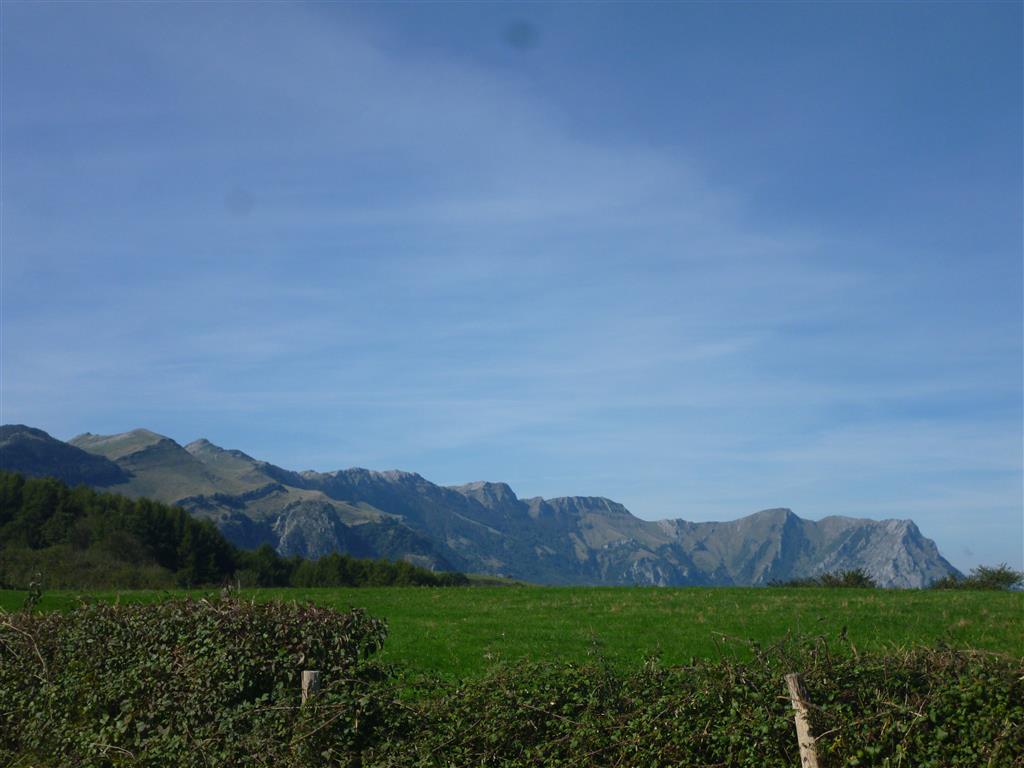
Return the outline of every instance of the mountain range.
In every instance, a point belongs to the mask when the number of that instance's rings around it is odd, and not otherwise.
[[[287,470],[201,439],[183,446],[169,438],[144,429],[113,435],[82,434],[65,443],[27,425],[0,426],[0,469],[48,477],[135,497],[143,496],[178,505],[194,515],[211,519],[232,543],[251,548],[268,543],[283,554],[315,558],[336,551],[358,556],[405,560],[431,568],[508,576],[545,584],[638,585],[758,585],[860,568],[884,587],[920,587],[958,571],[942,557],[933,541],[924,537],[913,521],[828,517],[815,521],[803,519],[787,509],[769,509],[729,522],[647,521],[635,517],[623,505],[602,497],[519,498],[505,482],[481,482],[441,487],[414,473],[353,468],[324,473]]]

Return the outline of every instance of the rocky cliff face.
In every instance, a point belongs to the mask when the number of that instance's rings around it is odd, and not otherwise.
[[[642,521],[616,502],[601,497],[519,498],[507,484],[485,482],[449,487],[435,485],[415,473],[350,469],[327,473],[289,471],[200,439],[183,447],[170,439],[142,429],[114,436],[82,435],[65,444],[36,429],[3,426],[0,436],[0,466],[34,475],[51,475],[135,496],[150,496],[212,519],[230,539],[247,548],[269,543],[283,553],[319,557],[330,552],[408,560],[430,567],[503,575],[549,584],[670,585],[757,585],[860,567],[884,587],[919,587],[956,571],[911,521],[831,517],[816,521],[801,519],[787,509],[766,510],[735,521],[694,523],[682,520]]]

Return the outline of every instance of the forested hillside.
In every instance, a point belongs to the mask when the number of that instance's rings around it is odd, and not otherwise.
[[[251,552],[234,547],[209,521],[196,519],[180,508],[143,498],[133,499],[80,486],[73,488],[54,478],[27,478],[20,474],[0,471],[0,587],[23,588],[40,579],[46,587],[168,587],[240,583],[246,586],[462,585],[469,581],[461,574],[432,572],[408,563],[358,559],[336,554],[314,560],[282,557],[267,545]]]

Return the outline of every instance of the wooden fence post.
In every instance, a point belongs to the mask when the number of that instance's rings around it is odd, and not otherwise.
[[[301,700],[304,705],[308,698],[320,690],[321,674],[319,670],[303,670],[301,676]]]
[[[809,705],[808,697],[799,674],[795,673],[785,674],[785,681],[787,685],[792,706],[795,711],[794,717],[802,768],[819,768],[815,739],[811,729],[808,715]]]

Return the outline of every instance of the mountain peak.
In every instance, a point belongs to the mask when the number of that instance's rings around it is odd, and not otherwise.
[[[102,455],[113,461],[121,458],[164,443],[169,447],[180,447],[174,440],[144,428],[138,428],[127,432],[110,435],[98,435],[90,433],[85,433],[69,441],[70,444],[92,453]]]
[[[217,455],[229,452],[205,438],[201,438],[191,442],[184,446],[185,450],[194,456],[199,457],[204,454],[213,455]]]
[[[605,515],[621,516],[635,519],[631,512],[622,504],[603,497],[581,496],[566,496],[564,497],[556,497],[544,500],[547,505],[575,515],[581,515],[589,513],[597,513]]]
[[[776,520],[785,520],[796,516],[790,508],[771,508],[758,511],[748,516],[751,518],[763,518]]]
[[[0,468],[33,476],[53,476],[72,485],[83,483],[97,487],[106,487],[127,481],[127,474],[118,466],[104,457],[93,454],[54,438],[44,431],[22,425],[5,425],[0,428]]]
[[[19,435],[27,436],[33,438],[40,439],[55,440],[45,431],[22,424],[0,425],[0,441],[7,440]]]
[[[491,507],[503,504],[513,503],[520,501],[510,486],[503,482],[477,481],[469,483],[447,487],[465,496],[472,498],[485,505]]]
[[[373,470],[361,467],[351,467],[351,468],[334,472],[329,474],[336,476],[347,476],[359,479],[370,480],[368,479],[383,480],[389,482],[399,482],[409,480],[421,480],[423,479],[418,473],[395,469],[389,470]]]
[[[247,465],[267,465],[267,462],[262,462],[237,449],[225,449],[204,438],[200,438],[189,443],[184,448],[187,452],[202,461],[230,460],[234,458]]]

